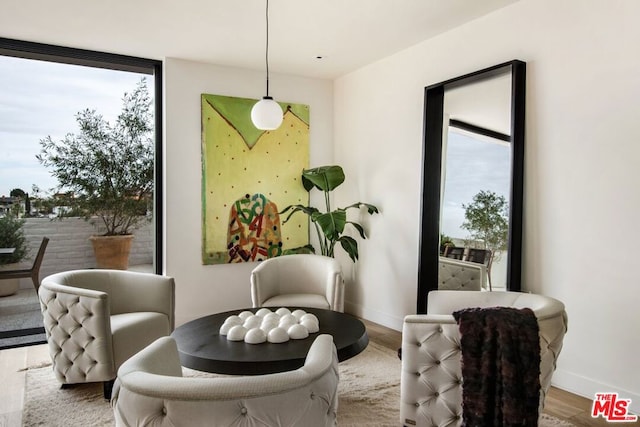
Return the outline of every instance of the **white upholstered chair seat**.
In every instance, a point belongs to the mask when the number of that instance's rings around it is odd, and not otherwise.
[[[105,382],[105,395],[110,394],[110,383],[115,379],[118,367],[132,355],[159,337],[170,334],[174,326],[174,278],[151,274],[114,270],[93,269],[68,271],[51,275],[43,279],[38,292],[46,335],[55,375],[60,383],[67,384],[90,382]]]
[[[253,307],[261,307],[266,305],[272,307],[305,307],[324,308],[340,312],[344,312],[344,284],[340,264],[333,258],[319,255],[307,254],[295,254],[270,258],[259,263],[251,274],[251,292]]]
[[[114,358],[116,366],[120,366],[123,362],[140,350],[130,343],[148,342],[150,337],[159,337],[168,335],[167,331],[171,331],[171,326],[168,318],[165,314],[150,312],[138,312],[114,315],[110,316]]]
[[[329,309],[331,308],[327,300],[323,295],[299,293],[293,293],[295,294],[278,295],[264,301],[261,305],[263,307],[307,307],[325,309]]]
[[[319,335],[309,350],[304,366],[294,371],[266,375],[208,378],[183,378],[176,344],[172,337],[160,338],[131,358],[120,367],[114,388],[112,402],[117,426],[167,426],[187,425],[191,427],[208,426],[295,426],[316,427],[335,426],[337,410],[338,363],[336,350],[331,335]]]
[[[567,328],[567,317],[562,303],[555,299],[540,295],[516,292],[438,291],[431,291],[428,296],[427,315],[409,315],[405,317],[403,326],[400,422],[405,425],[428,426],[460,426],[462,421],[462,385],[460,336],[458,326],[452,315],[455,311],[475,307],[483,308],[496,307],[530,308],[538,320],[540,343],[540,411],[543,406]]]

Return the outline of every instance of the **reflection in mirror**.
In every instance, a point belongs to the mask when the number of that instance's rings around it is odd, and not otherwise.
[[[436,289],[520,290],[524,132],[525,62],[511,61],[425,88],[425,138],[423,168],[423,183],[417,313],[426,313],[428,291]],[[465,268],[466,282],[460,279],[461,266]]]
[[[442,146],[442,193],[440,215],[440,257],[455,257],[466,262],[479,263],[485,267],[480,270],[480,289],[506,290],[506,269],[508,234],[508,209],[511,178],[510,109],[511,75],[509,71],[501,75],[446,91],[444,97],[444,128]],[[474,284],[461,282],[459,277],[455,282],[449,281],[450,269],[439,268],[439,288],[454,286],[464,289]],[[475,268],[472,264],[466,268]],[[475,276],[466,276],[471,280]]]

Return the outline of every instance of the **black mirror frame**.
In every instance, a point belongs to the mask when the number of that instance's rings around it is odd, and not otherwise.
[[[423,170],[421,228],[418,269],[417,314],[427,313],[427,299],[429,291],[438,289],[438,260],[439,256],[442,152],[443,114],[445,90],[490,78],[503,73],[510,68],[512,75],[511,98],[511,123],[512,161],[510,198],[508,255],[507,266],[507,291],[521,291],[523,190],[524,170],[525,125],[526,63],[519,60],[514,60],[429,86],[425,90]]]

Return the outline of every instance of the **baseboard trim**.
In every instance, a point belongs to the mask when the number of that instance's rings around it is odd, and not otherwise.
[[[602,383],[586,377],[559,369],[554,372],[552,379],[552,385],[556,387],[586,398],[590,400],[594,399],[596,393],[609,392],[618,393],[620,398],[631,399],[630,411],[636,414],[640,414],[640,394],[626,390],[607,384]]]
[[[403,319],[405,318],[398,318],[382,312],[365,308],[358,304],[351,303],[350,301],[345,301],[345,312],[352,314],[378,324],[398,331],[402,331]]]

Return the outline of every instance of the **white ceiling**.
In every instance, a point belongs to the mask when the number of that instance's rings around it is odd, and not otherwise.
[[[3,0],[0,15],[0,37],[10,38],[157,59],[171,57],[251,69],[264,69],[265,27],[265,0]],[[518,0],[270,0],[270,70],[276,72],[318,78],[335,78],[512,3]]]

